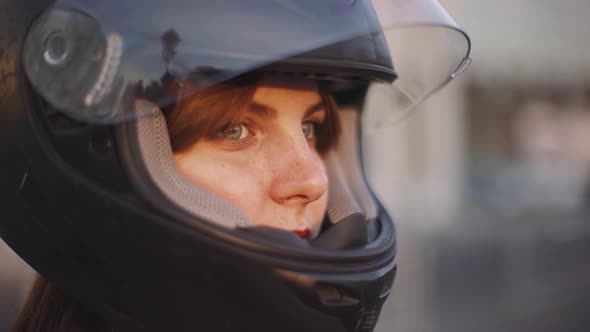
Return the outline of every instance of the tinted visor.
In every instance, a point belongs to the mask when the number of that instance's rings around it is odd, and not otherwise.
[[[198,1],[176,0],[164,1],[146,0],[141,2],[105,0],[99,2],[79,0],[60,0],[38,18],[28,33],[23,56],[26,73],[33,86],[53,107],[83,121],[102,123],[114,123],[145,115],[133,107],[135,98],[148,98],[161,108],[175,101],[165,90],[170,81],[191,81],[188,88],[196,90],[230,79],[244,73],[277,63],[298,64],[289,60],[318,49],[355,39],[363,41],[371,47],[324,55],[318,62],[306,60],[306,68],[321,77],[374,81],[395,86],[388,90],[397,105],[383,113],[385,118],[394,118],[447,83],[460,72],[468,61],[470,46],[469,39],[436,0],[392,0],[356,1],[337,0],[317,1],[266,0],[248,1]],[[331,68],[327,77],[321,68]]]

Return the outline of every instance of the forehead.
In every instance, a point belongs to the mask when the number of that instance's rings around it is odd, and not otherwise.
[[[257,85],[257,87],[252,100],[256,102],[273,101],[277,102],[281,101],[298,102],[313,104],[321,100],[321,98],[316,81],[308,79],[300,78],[287,77],[279,75],[264,75]]]
[[[260,79],[258,85],[260,86],[282,88],[296,90],[312,90],[317,91],[318,89],[317,82],[314,80],[301,77],[296,77],[284,75],[276,74],[264,74]]]

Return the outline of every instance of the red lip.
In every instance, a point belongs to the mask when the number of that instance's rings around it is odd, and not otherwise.
[[[301,238],[304,239],[308,239],[311,233],[310,229],[308,228],[301,230],[295,230],[292,232]]]

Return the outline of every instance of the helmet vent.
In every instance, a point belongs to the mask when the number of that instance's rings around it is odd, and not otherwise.
[[[362,313],[357,324],[357,328],[354,330],[357,332],[371,332],[373,331],[377,321],[378,317],[378,311],[373,308],[372,310],[366,311]]]

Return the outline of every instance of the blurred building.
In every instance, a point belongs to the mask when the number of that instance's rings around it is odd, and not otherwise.
[[[435,96],[393,130],[368,137],[370,143],[387,142],[367,156],[370,179],[397,219],[400,250],[398,280],[376,331],[587,331],[590,327],[590,268],[587,257],[590,246],[589,200],[590,186],[590,66],[589,60],[590,2],[579,0],[554,1],[508,0],[489,1],[447,0],[442,2],[469,33],[473,42],[472,64],[465,74],[444,91]]]

